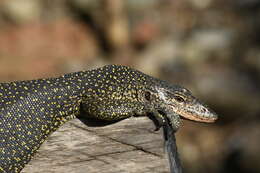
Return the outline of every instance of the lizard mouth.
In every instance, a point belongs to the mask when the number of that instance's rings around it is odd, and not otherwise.
[[[177,110],[176,113],[179,114],[182,119],[190,120],[198,122],[212,123],[216,121],[217,119],[217,118],[216,114],[212,113],[211,114],[210,112],[211,116],[204,116],[193,113],[190,112]]]
[[[184,106],[181,108],[177,108],[176,110],[176,106],[170,104],[169,106],[170,106],[172,111],[179,115],[181,119],[184,119],[199,122],[207,123],[211,123],[215,122],[218,118],[217,114],[213,111],[211,110],[206,106],[201,104],[197,104],[189,106]]]

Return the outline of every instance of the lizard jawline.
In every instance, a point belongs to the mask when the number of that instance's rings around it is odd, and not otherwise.
[[[180,116],[182,119],[190,120],[198,122],[201,122],[212,123],[216,121],[216,119],[210,118],[206,118],[198,116],[198,115],[185,112],[181,111],[176,111]]]

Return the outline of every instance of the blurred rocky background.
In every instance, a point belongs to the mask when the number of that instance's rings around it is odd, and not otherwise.
[[[178,149],[186,172],[192,173],[203,172],[222,173],[231,172],[251,173],[260,172],[260,103],[260,0],[111,0],[0,0],[0,78],[1,82],[55,76],[69,72],[89,69],[109,64],[122,64],[134,67],[148,74],[176,83],[183,85],[193,91],[196,96],[208,104],[220,115],[219,120],[216,124],[202,124],[186,121],[177,134]]]

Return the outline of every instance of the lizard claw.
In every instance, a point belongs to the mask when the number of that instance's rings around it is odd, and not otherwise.
[[[159,130],[161,127],[157,126],[156,125],[153,131],[154,131],[154,132]]]
[[[157,118],[157,117],[152,114],[148,114],[148,118],[152,120],[154,124],[155,128],[153,131],[157,131],[163,126],[163,122]]]

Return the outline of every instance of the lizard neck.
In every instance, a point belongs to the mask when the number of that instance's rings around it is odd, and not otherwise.
[[[49,135],[60,127],[64,123],[76,117],[79,112],[80,104],[85,86],[82,83],[82,72],[77,73],[71,73],[58,78],[36,80],[5,83],[0,84],[0,133],[1,137],[0,142],[0,172],[19,172],[31,159],[34,154]]]

